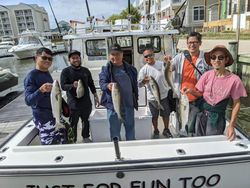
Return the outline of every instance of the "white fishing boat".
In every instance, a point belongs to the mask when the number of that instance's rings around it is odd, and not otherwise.
[[[16,188],[16,187],[31,188],[135,188],[206,188],[248,188],[250,184],[249,172],[250,164],[250,142],[248,137],[237,129],[237,139],[230,143],[225,135],[221,135],[202,137],[187,137],[183,138],[177,137],[179,131],[174,113],[170,116],[170,126],[176,138],[170,139],[151,139],[152,130],[151,125],[151,116],[147,106],[145,89],[141,88],[139,102],[140,106],[135,115],[135,123],[136,141],[110,141],[109,126],[105,109],[94,107],[90,117],[90,124],[92,143],[82,143],[62,145],[39,145],[38,132],[33,122],[29,120],[14,134],[7,139],[0,147],[0,177],[1,187]],[[160,58],[166,53],[175,55],[176,51],[176,43],[178,39],[178,30],[156,30],[146,25],[147,30],[130,30],[130,22],[126,31],[113,31],[102,33],[94,32],[93,28],[92,32],[81,34],[75,33],[64,37],[70,49],[82,51],[82,64],[90,69],[95,80],[98,84],[98,74],[102,66],[106,64],[109,52],[109,47],[114,43],[120,44],[124,52],[124,58],[134,65],[139,70],[143,65],[143,49],[148,46],[154,46],[156,58]],[[121,135],[124,139],[124,129]],[[55,72],[58,77],[60,72]]]
[[[25,59],[29,58],[34,57],[37,50],[38,49],[42,47],[46,47],[50,49],[52,49],[52,45],[51,41],[44,37],[38,32],[34,31],[30,31],[28,30],[24,32],[23,32],[20,36],[18,44],[9,49],[8,52],[12,53],[13,54],[19,59]]]

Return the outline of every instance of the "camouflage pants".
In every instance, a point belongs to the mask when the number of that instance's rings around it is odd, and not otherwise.
[[[56,125],[55,124],[55,120],[52,120],[45,123],[41,123],[41,122],[35,119],[33,120],[34,122],[36,127],[39,131],[39,135],[40,139],[42,145],[62,144],[66,144],[67,142],[66,133],[66,129],[64,128],[58,129],[60,130],[55,130]]]

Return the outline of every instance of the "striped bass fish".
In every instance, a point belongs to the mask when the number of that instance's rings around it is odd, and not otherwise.
[[[156,108],[159,109],[165,110],[164,109],[163,107],[160,103],[161,99],[160,94],[160,90],[158,85],[155,79],[151,76],[150,77],[149,82],[148,84],[151,91],[157,103],[157,104]]]
[[[189,102],[188,98],[186,94],[181,94],[179,100],[179,115],[181,126],[180,130],[182,133],[186,133],[186,129],[185,128],[188,121],[189,111]]]
[[[112,93],[111,91],[113,105],[114,107],[114,109],[117,114],[119,120],[123,121],[121,106],[121,98],[119,86],[117,83],[113,83],[112,88]]]
[[[78,84],[76,90],[76,96],[78,99],[84,96],[84,87],[82,81],[83,80],[78,80]]]
[[[172,67],[171,63],[172,61],[168,63],[166,63],[166,66],[164,71],[165,79],[169,87],[172,89],[173,93],[173,98],[177,98],[177,94],[174,87],[172,74],[172,70],[171,66]]]
[[[62,112],[62,97],[61,90],[59,84],[57,80],[54,80],[50,96],[51,102],[52,112],[53,116],[56,120],[56,130],[57,130],[61,128],[65,128],[66,127],[62,124],[61,124],[60,120]]]

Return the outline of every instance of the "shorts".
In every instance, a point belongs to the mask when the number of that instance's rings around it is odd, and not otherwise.
[[[170,113],[170,110],[169,101],[167,97],[165,98],[160,101],[161,106],[165,109],[158,109],[157,106],[158,106],[157,101],[149,101],[149,108],[152,115],[152,117],[158,118],[159,114],[160,114],[161,117],[169,117]]]

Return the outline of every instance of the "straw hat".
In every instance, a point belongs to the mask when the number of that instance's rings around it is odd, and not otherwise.
[[[204,54],[206,62],[208,65],[212,66],[211,62],[211,58],[210,58],[212,54],[216,51],[220,51],[224,52],[225,56],[229,58],[229,59],[226,65],[224,66],[226,67],[232,65],[234,62],[233,58],[231,54],[228,50],[224,45],[216,45],[211,51],[207,52]]]

